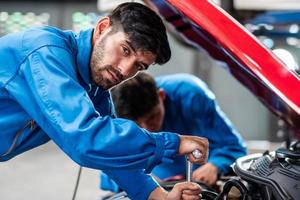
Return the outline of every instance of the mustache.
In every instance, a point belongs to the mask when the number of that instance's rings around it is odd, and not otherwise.
[[[116,75],[116,76],[120,81],[120,82],[124,80],[125,78],[123,74],[119,71],[116,69],[111,66],[113,65],[104,65],[103,68],[103,70],[107,70],[111,72],[115,75]]]

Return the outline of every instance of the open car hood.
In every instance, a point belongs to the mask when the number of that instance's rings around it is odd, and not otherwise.
[[[201,0],[197,1],[191,0],[169,0],[165,1],[159,0],[152,0],[152,2],[166,21],[173,25],[185,41],[199,49],[204,49],[215,59],[225,63],[229,72],[246,87],[264,104],[273,112],[293,127],[297,133],[300,129],[300,91],[300,79],[295,72],[290,71],[281,61],[254,36],[222,9],[209,0]]]

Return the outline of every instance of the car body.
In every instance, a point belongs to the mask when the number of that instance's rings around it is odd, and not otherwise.
[[[300,93],[296,91],[300,88],[300,77],[296,72],[289,69],[272,51],[267,48],[249,31],[226,12],[209,0],[203,0],[199,1],[187,0],[183,1],[173,0],[162,1],[158,0],[151,0],[152,4],[156,7],[165,20],[174,26],[175,29],[186,42],[201,50],[206,50],[213,58],[226,64],[225,66],[231,74],[247,88],[265,105],[275,114],[288,123],[297,136],[299,136],[300,122]]]

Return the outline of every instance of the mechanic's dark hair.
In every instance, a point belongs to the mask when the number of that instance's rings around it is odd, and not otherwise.
[[[153,11],[149,8],[139,3],[130,2],[121,4],[112,11],[109,15],[112,27],[112,31],[116,31],[122,28],[129,38],[133,45],[136,50],[149,51],[157,56],[155,63],[159,64],[163,64],[170,60],[171,54],[170,46],[169,45],[165,27],[160,17]]]
[[[111,90],[112,97],[117,115],[119,117],[135,120],[140,117],[149,112],[159,103],[158,89],[157,89],[155,80],[150,75],[146,73],[140,72],[134,77],[118,85]]]

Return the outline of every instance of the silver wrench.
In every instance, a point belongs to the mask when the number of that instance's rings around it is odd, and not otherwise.
[[[187,182],[191,182],[192,180],[192,167],[193,165],[189,159],[187,155],[186,158],[186,178]],[[198,159],[202,157],[202,152],[201,154],[200,150],[197,149],[193,151],[192,154],[195,159]]]

